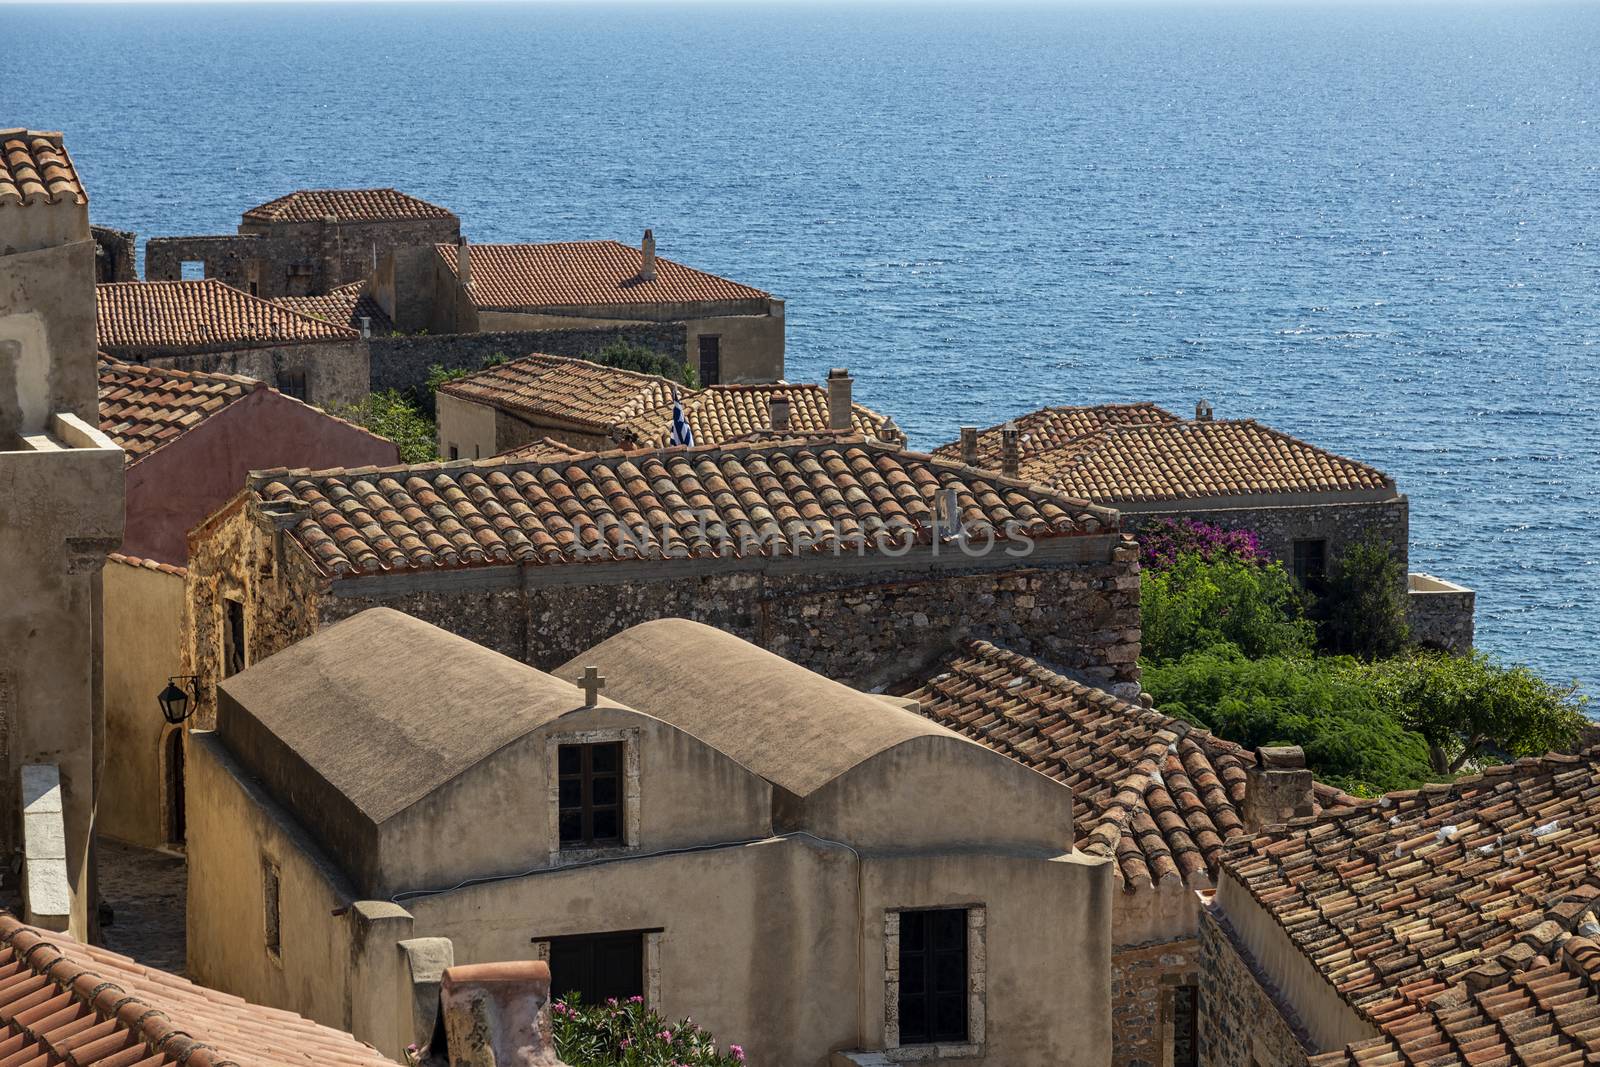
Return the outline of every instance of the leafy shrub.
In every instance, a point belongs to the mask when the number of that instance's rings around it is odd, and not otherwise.
[[[1410,644],[1405,619],[1408,576],[1390,544],[1370,534],[1344,549],[1328,571],[1317,607],[1319,641],[1326,651],[1372,660],[1397,655]]]
[[[660,376],[692,388],[697,387],[698,381],[694,368],[670,356],[659,354],[642,345],[621,340],[617,340],[606,346],[592,358],[594,362],[621,369]]]
[[[405,463],[419,463],[437,460],[434,423],[402,394],[394,389],[380,393],[371,394],[360,403],[337,410],[335,414],[394,442],[398,448],[400,460]]]
[[[1262,565],[1270,562],[1270,556],[1262,549],[1257,533],[1248,530],[1230,529],[1185,518],[1157,520],[1141,528],[1138,533],[1142,566],[1146,569],[1166,569],[1175,565],[1183,555],[1197,555],[1209,563],[1225,557]]]
[[[622,1004],[613,998],[602,1005],[584,1006],[574,994],[555,1003],[551,1010],[553,1034],[559,1057],[572,1067],[737,1067],[747,1061],[741,1046],[730,1043],[726,1052],[719,1051],[712,1036],[688,1019],[670,1025],[637,996]]]
[[[1198,553],[1183,553],[1167,568],[1143,572],[1141,599],[1143,655],[1152,662],[1165,662],[1220,645],[1231,645],[1247,658],[1310,653],[1314,629],[1303,617],[1302,595],[1281,565],[1253,563],[1227,553],[1209,561]]]
[[[1583,711],[1588,699],[1578,693],[1577,685],[1553,685],[1523,665],[1503,666],[1479,651],[1466,656],[1420,651],[1375,664],[1368,670],[1374,686],[1399,720],[1426,739],[1434,772],[1456,774],[1470,761],[1493,755],[1528,756],[1573,746],[1588,721]]]
[[[1390,790],[1413,788],[1437,777],[1430,765],[1427,741],[1419,734],[1406,729],[1386,706],[1362,664],[1350,658],[1273,657],[1251,660],[1226,646],[1190,654],[1179,660],[1145,667],[1141,682],[1164,712],[1205,726],[1218,735],[1252,748],[1277,742],[1299,745],[1305,750],[1307,763],[1319,780],[1360,795],[1373,795]]]

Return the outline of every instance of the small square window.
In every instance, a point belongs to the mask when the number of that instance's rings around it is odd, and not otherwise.
[[[286,395],[303,401],[307,399],[307,378],[306,371],[302,368],[287,368],[278,375],[278,385],[280,392]]]
[[[564,849],[614,846],[622,844],[622,825],[623,809],[621,783],[622,742],[561,745],[558,752],[559,845]]]

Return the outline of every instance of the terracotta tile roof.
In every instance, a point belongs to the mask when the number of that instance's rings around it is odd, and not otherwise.
[[[97,285],[98,343],[102,349],[216,346],[230,344],[256,346],[358,339],[358,332],[253,296],[214,279],[199,280],[109,283]]]
[[[130,465],[198,425],[203,420],[256,389],[266,387],[252,378],[216,373],[162,369],[102,359],[99,365],[99,428],[127,452]]]
[[[360,332],[362,316],[369,318],[372,335],[383,336],[393,331],[393,323],[374,298],[362,292],[363,282],[333,290],[326,295],[295,297],[286,296],[270,298],[270,302],[299,313],[312,316]]]
[[[544,463],[498,459],[326,472],[261,472],[251,480],[256,501],[304,511],[287,528],[327,576],[514,564],[553,565],[636,559],[728,558],[849,551],[862,543],[869,552],[877,538],[931,542],[936,505],[953,497],[955,513],[974,536],[1026,532],[1035,539],[1116,531],[1117,515],[1014,480],[859,438],[813,442],[790,441],[748,446],[604,452]]]
[[[1382,801],[1311,826],[1294,824],[1227,846],[1222,867],[1256,899],[1339,995],[1401,1045],[1415,1037],[1418,1050],[1454,1034],[1470,1037],[1446,1055],[1419,1058],[1413,1049],[1391,1059],[1355,1059],[1356,1063],[1560,1063],[1529,1054],[1542,1031],[1567,1027],[1555,1009],[1576,999],[1595,1000],[1596,952],[1583,942],[1600,934],[1600,766],[1590,754],[1523,759],[1456,782],[1388,795]],[[1578,999],[1563,993],[1565,980],[1542,968],[1559,962],[1569,944],[1581,956],[1589,976]],[[1566,1035],[1592,1054],[1600,1055],[1600,1031],[1593,1026],[1592,1003],[1577,1034]],[[1513,1025],[1474,1036],[1470,1020],[1478,1010]],[[1503,1042],[1517,1054],[1505,1059],[1477,1055],[1478,1039]],[[1538,1002],[1526,1012],[1515,1005],[1527,996]]]
[[[1022,458],[1021,476],[1051,484],[1067,492],[1105,504],[1287,493],[1337,493],[1357,491],[1394,491],[1391,479],[1370,466],[1330,453],[1251,420],[1232,421],[1183,421],[1116,427],[1092,433],[1054,449]]]
[[[593,433],[608,434],[619,430],[634,417],[665,405],[670,409],[674,387],[683,395],[693,392],[662,377],[609,367],[581,359],[536,354],[482,370],[439,386],[439,392],[533,418],[554,419]]]
[[[646,282],[639,277],[641,250],[613,241],[538,244],[470,244],[471,298],[478,307],[507,309],[632,304],[766,301],[771,296],[760,290],[658,257],[655,278]],[[453,273],[457,269],[457,245],[438,245],[439,254]]]
[[[1152,403],[1141,403],[1046,407],[1012,420],[1020,434],[1018,451],[1025,457],[1058,449],[1089,434],[1113,427],[1179,421],[1178,417]],[[999,467],[1002,459],[1002,431],[1006,424],[1002,423],[978,433],[978,465]],[[961,459],[961,447],[958,439],[937,449],[935,455],[957,460]]]
[[[983,641],[970,641],[943,663],[935,676],[905,695],[920,702],[921,714],[1073,788],[1077,842],[1080,849],[1114,857],[1125,890],[1131,891],[1164,879],[1209,879],[1223,844],[1245,833],[1241,812],[1248,767],[1255,763],[1252,752],[1155,711],[1124,702],[1104,691],[1071,680],[1032,659]]]
[[[498,458],[507,459],[543,461],[590,454],[584,450],[547,436],[540,438],[518,448],[501,453]]]
[[[59,132],[31,131],[22,128],[0,129],[0,206],[67,202],[86,205],[87,197]]]
[[[192,1067],[284,1067],[300,1063],[310,1067],[392,1067],[392,1062],[351,1036],[285,1011],[259,1006],[137,963],[132,959],[21,923],[9,914],[0,917],[0,1063],[41,1067],[58,1064],[80,1067],[159,1067],[170,1064]]]
[[[110,552],[107,556],[108,561],[128,566],[161,572],[181,577],[185,577],[188,573],[186,567],[125,554],[118,552]]]
[[[316,221],[329,217],[342,221],[378,221],[408,219],[454,219],[454,214],[448,210],[391,188],[373,189],[315,190],[296,191],[245,211],[242,216],[247,220],[259,222],[293,222]]]
[[[815,384],[776,383],[751,385],[714,385],[697,392],[686,391],[682,401],[685,415],[694,431],[696,445],[724,444],[771,430],[770,403],[775,395],[784,395],[790,400],[789,438],[830,432],[827,389]],[[625,428],[634,440],[647,445],[665,445],[670,442],[671,398],[664,404],[629,420]],[[905,440],[890,419],[861,405],[852,405],[852,433],[894,441]]]
[[[353,294],[360,295],[366,290],[367,284],[367,280],[358,280],[334,287],[328,291],[329,295],[354,293]]]

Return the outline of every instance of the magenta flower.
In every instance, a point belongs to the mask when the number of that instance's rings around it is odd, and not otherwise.
[[[743,1064],[746,1060],[746,1055],[744,1049],[739,1044],[730,1044],[729,1049],[729,1054],[738,1062]]]

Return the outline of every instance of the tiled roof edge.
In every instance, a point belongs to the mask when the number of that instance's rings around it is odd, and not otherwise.
[[[108,561],[142,569],[157,571],[181,577],[187,577],[187,567],[180,566],[117,552],[112,552],[107,555]]]
[[[215,278],[199,279],[181,279],[171,280],[106,282],[96,283],[96,291],[117,288],[126,288],[131,290],[135,287],[170,286],[182,287],[202,285],[219,287],[230,290],[250,304],[258,304],[274,312],[295,317],[339,332],[342,339],[360,339],[359,331],[276,303],[229,285]]]

